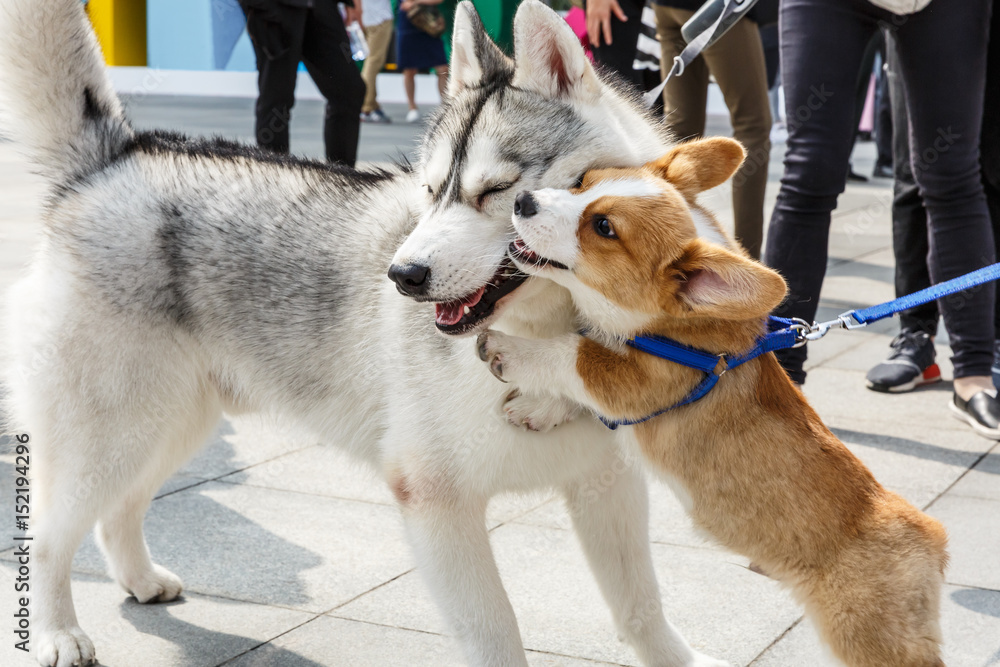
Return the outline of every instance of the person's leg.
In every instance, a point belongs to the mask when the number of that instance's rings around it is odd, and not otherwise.
[[[415,77],[417,73],[417,69],[405,69],[403,73],[404,79],[404,88],[407,99],[409,110],[416,110],[417,106],[415,100]]]
[[[831,213],[844,186],[853,133],[855,87],[864,49],[877,26],[867,3],[860,0],[784,0],[780,10],[781,50],[781,71],[785,97],[786,121],[789,131],[782,183],[768,232],[765,262],[780,272],[788,283],[789,294],[784,303],[775,310],[776,315],[814,320],[826,267]],[[803,382],[806,351],[805,347],[782,351],[778,359],[794,381]]]
[[[994,240],[998,259],[1000,259],[1000,116],[997,112],[1000,107],[1000,12],[995,9],[991,15],[990,28],[991,39],[988,48],[983,122],[980,143],[980,156],[983,184],[994,233]],[[998,298],[995,313],[995,329],[1000,338],[1000,298]],[[994,375],[997,379],[996,358]]]
[[[709,72],[704,58],[698,57],[687,66],[682,76],[673,76],[663,90],[664,110],[664,123],[678,141],[685,141],[699,138],[704,134],[706,119],[707,91],[709,79]],[[661,76],[666,76],[675,57],[683,50],[685,43],[681,33],[682,24],[692,16],[693,12],[657,5],[655,11],[657,22],[657,32],[661,48]]]
[[[930,232],[930,270],[933,283],[939,283],[995,262],[994,241],[980,175],[979,142],[982,123],[990,0],[939,0],[933,13],[914,13],[896,32],[900,68],[910,117],[911,164],[926,207]],[[993,387],[990,372],[993,357],[995,288],[993,283],[938,300],[952,346],[956,395],[966,401],[979,391]],[[956,62],[964,64],[959,69],[951,66]]]
[[[356,160],[360,126],[360,113],[365,93],[365,85],[352,57],[348,38],[343,21],[334,3],[317,3],[309,12],[306,24],[302,53],[303,62],[317,86],[327,101],[324,129],[327,160],[353,166]]]
[[[890,34],[887,40],[887,66],[886,75],[891,113],[893,170],[894,174],[894,196],[892,206],[893,247],[895,262],[895,293],[898,298],[931,286],[928,264],[929,247],[926,211],[910,166],[909,121],[902,79],[899,74],[899,66],[894,37]],[[939,317],[937,303],[933,301],[900,313],[901,329],[919,331],[935,336]]]
[[[641,31],[641,15],[645,0],[619,0],[619,5],[628,18],[625,22],[620,21],[613,14],[611,19],[612,37],[612,42],[609,46],[602,39],[600,46],[591,49],[597,63],[609,70],[615,72],[625,80],[637,86],[642,85],[639,76],[633,66],[638,38]]]
[[[931,286],[927,264],[928,240],[926,212],[910,166],[908,119],[902,80],[899,74],[894,41],[890,34],[887,38],[888,64],[884,73],[887,83],[887,95],[892,114],[893,142],[891,151],[894,169],[894,196],[892,206],[893,247],[895,262],[895,289],[897,298]],[[937,364],[933,338],[937,329],[938,313],[936,301],[900,313],[900,333],[891,340],[889,356],[866,373],[866,386],[874,391],[900,393],[941,380],[940,369]]]
[[[369,47],[369,57],[365,60],[362,71],[362,78],[365,82],[366,92],[361,111],[365,114],[380,108],[376,98],[376,77],[385,65],[389,46],[393,31],[393,23],[391,19],[373,26],[366,26],[364,30]]]
[[[282,22],[261,19],[251,11],[248,17],[247,28],[253,43],[257,61],[259,94],[255,109],[255,133],[258,146],[279,153],[289,153],[289,131],[298,64],[301,58],[307,10],[282,5],[279,14]]]
[[[764,55],[758,27],[751,21],[740,21],[717,42],[704,51],[703,57],[722,92],[729,110],[735,138],[743,144],[747,152],[747,158],[733,177],[732,190],[736,238],[753,258],[759,259],[763,234],[763,212],[770,154],[770,134],[771,122]]]

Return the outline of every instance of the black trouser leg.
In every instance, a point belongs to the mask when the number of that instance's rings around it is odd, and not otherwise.
[[[859,71],[866,46],[877,28],[876,19],[853,10],[863,0],[784,0],[780,7],[781,76],[785,92],[785,115],[789,134],[781,186],[768,231],[765,262],[780,272],[788,283],[789,295],[774,314],[814,321],[826,268],[831,214],[845,185],[848,161],[855,131],[855,96]],[[777,356],[793,381],[803,382],[806,347],[782,350]]]
[[[360,115],[366,88],[357,65],[351,56],[349,41],[342,19],[334,2],[319,2],[309,12],[309,19],[306,24],[302,55],[303,62],[327,102],[324,125],[324,135],[327,159],[331,162],[337,162],[354,167],[357,155],[360,126]]]
[[[994,237],[982,185],[979,152],[983,113],[987,47],[991,0],[936,0],[932,11],[915,13],[896,29],[897,48],[910,120],[911,167],[926,208],[929,232],[929,269],[934,284],[974,271],[995,261]],[[995,287],[992,283],[940,299],[938,304],[949,334],[955,378],[990,375],[993,358]]]
[[[249,14],[247,27],[253,42],[257,61],[259,94],[256,106],[256,117],[255,132],[258,146],[280,153],[289,153],[289,130],[298,65],[301,57],[307,10],[282,5],[280,13],[281,22],[255,18],[253,11]]]
[[[894,179],[894,195],[892,207],[893,246],[895,261],[895,291],[897,298],[930,287],[931,280],[928,268],[929,247],[926,211],[911,169],[907,110],[902,80],[898,72],[898,61],[894,37],[890,34],[887,38],[887,66],[888,93],[892,115],[892,148]],[[900,313],[901,328],[919,330],[934,336],[937,329],[939,313],[936,301]]]
[[[893,25],[893,16],[864,0],[786,0],[780,5],[782,64],[789,132],[784,174],[769,233],[766,260],[787,278],[790,295],[777,314],[814,319],[827,261],[830,214],[842,189],[853,130],[853,90],[864,47],[881,21]],[[937,0],[930,9],[910,16],[895,28],[900,63],[910,116],[910,141],[914,174],[928,214],[931,277],[936,283],[972,271],[992,261],[995,249],[979,175],[978,148],[982,117],[988,8],[985,0]],[[939,301],[952,344],[955,376],[988,375],[992,357],[993,321],[987,314],[994,312],[994,289],[992,284]],[[779,357],[792,379],[803,380],[804,348],[785,351]]]
[[[994,11],[991,18],[990,40],[988,49],[983,122],[980,143],[980,158],[984,190],[993,228],[997,259],[1000,259],[1000,13],[994,3]],[[996,335],[1000,336],[1000,297],[995,309],[995,323]]]

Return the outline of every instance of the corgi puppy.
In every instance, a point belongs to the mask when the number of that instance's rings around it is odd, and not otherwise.
[[[940,524],[879,484],[868,469],[828,429],[784,373],[773,354],[767,353],[726,373],[704,398],[618,431],[675,490],[699,527],[791,589],[835,655],[851,667],[940,667],[939,602],[946,564],[946,532]],[[727,181],[743,160],[744,149],[732,139],[714,138],[679,145],[659,159],[638,168],[593,170],[586,174],[580,187],[570,191],[547,189],[518,195],[513,221],[520,238],[511,244],[510,256],[522,271],[549,278],[568,289],[585,322],[587,334],[530,340],[490,331],[479,336],[479,354],[497,377],[533,394],[566,396],[610,420],[639,420],[681,401],[704,377],[703,373],[624,345],[623,340],[638,334],[655,334],[719,355],[735,355],[749,351],[764,332],[766,315],[783,300],[786,288],[781,276],[743,254],[695,199],[697,194]]]

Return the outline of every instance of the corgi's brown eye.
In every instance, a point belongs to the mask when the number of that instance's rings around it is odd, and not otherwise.
[[[613,239],[618,237],[617,236],[611,224],[605,216],[595,216],[593,220],[593,227],[596,233],[600,236]]]
[[[582,187],[584,179],[586,172],[582,172],[577,178],[573,186],[574,189],[578,189]]]

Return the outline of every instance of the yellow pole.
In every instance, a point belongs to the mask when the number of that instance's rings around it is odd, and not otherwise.
[[[108,65],[119,66],[146,66],[146,0],[88,0],[87,10],[101,46]]]

